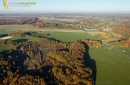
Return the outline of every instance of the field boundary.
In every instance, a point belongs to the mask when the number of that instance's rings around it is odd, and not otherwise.
[[[39,28],[29,25],[25,24],[27,25],[2,25],[0,26],[0,30],[9,31],[19,31],[17,30],[26,31],[48,31],[61,32],[72,32],[85,33],[83,30],[79,30],[75,29],[77,30],[71,29],[50,29],[52,28],[49,29]]]

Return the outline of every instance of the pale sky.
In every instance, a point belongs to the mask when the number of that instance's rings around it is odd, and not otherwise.
[[[0,0],[0,13],[129,13],[130,15],[130,0],[8,0],[8,3],[17,2],[36,2],[36,5],[34,5],[30,7],[17,7],[17,6],[15,7],[9,6],[9,9],[5,9],[3,5],[3,0]]]

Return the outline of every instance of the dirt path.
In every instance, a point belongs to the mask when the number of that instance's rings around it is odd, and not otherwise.
[[[0,40],[2,40],[12,38],[12,36],[9,36],[5,37],[1,37]]]

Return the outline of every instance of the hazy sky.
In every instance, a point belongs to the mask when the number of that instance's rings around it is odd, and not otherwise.
[[[62,13],[129,13],[130,15],[130,0],[8,0],[8,2],[36,2],[36,5],[34,5],[30,7],[16,7],[18,6],[14,7],[10,6],[9,9],[5,9],[3,5],[3,0],[0,0],[0,13],[27,13],[31,12],[36,13],[57,13],[55,12]]]

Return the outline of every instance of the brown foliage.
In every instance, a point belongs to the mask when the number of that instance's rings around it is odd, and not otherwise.
[[[42,39],[40,44],[38,43],[25,43],[27,42],[21,43],[14,43],[9,52],[5,54],[8,57],[4,57],[5,55],[0,56],[1,58],[5,60],[5,64],[3,64],[7,66],[7,68],[4,67],[5,71],[6,71],[4,75],[2,80],[2,84],[17,85],[31,85],[32,83],[36,85],[55,84],[78,84],[93,85],[92,71],[89,67],[85,67],[84,64],[84,56],[87,51],[87,49],[85,46],[85,44],[89,44],[89,45],[93,46],[98,45],[96,44],[100,42],[94,41],[92,41],[84,40],[69,44],[61,43],[54,41],[46,39]],[[55,48],[52,47],[54,46]],[[48,48],[49,50],[46,49]]]

